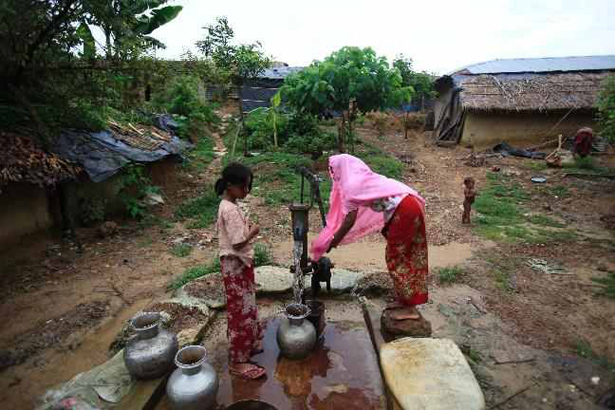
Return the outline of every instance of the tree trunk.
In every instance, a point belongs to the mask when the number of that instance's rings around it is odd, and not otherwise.
[[[342,153],[346,152],[345,151],[345,147],[346,125],[346,113],[342,111],[342,119],[340,124],[338,128],[338,150]]]
[[[272,111],[273,117],[273,123],[274,141],[274,146],[277,150],[278,146],[277,134],[276,119],[276,114],[275,109],[271,108],[274,110]]]
[[[239,86],[238,97],[239,95],[239,112],[242,131],[243,133],[244,129],[244,122],[243,103],[242,90],[242,86]],[[249,156],[248,149],[248,138],[246,133],[244,131],[244,148],[243,153],[244,157],[248,157]]]
[[[353,155],[355,151],[355,139],[353,125],[353,120],[351,116],[348,121],[348,144],[350,147],[350,151]]]
[[[110,29],[106,27],[104,29],[105,33],[106,47],[106,56],[107,60],[111,60],[112,55],[111,34]]]
[[[404,128],[404,139],[408,139],[408,126],[409,114],[407,110],[404,116],[403,124]]]

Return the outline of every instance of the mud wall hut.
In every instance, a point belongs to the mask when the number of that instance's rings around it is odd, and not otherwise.
[[[439,96],[434,105],[435,128],[434,137],[441,146],[460,143],[478,148],[485,148],[503,141],[516,145],[529,145],[553,138],[560,134],[571,137],[582,126],[595,127],[595,103],[603,82],[610,75],[615,75],[615,56],[496,60],[468,66],[441,77],[435,82]]]
[[[59,184],[76,179],[82,168],[44,150],[31,139],[11,133],[1,132],[0,139],[4,145],[0,153],[0,244],[11,242],[24,235],[48,229],[58,223],[60,216],[58,209],[59,198],[55,187]]]
[[[23,236],[41,231],[71,229],[84,223],[93,211],[107,215],[123,212],[125,207],[118,195],[123,186],[120,171],[128,164],[143,164],[154,185],[164,186],[181,154],[189,145],[174,135],[167,126],[168,118],[164,116],[158,119],[158,126],[113,126],[108,130],[97,132],[66,130],[59,135],[49,149],[45,150],[31,138],[4,132],[0,133],[4,149],[0,153],[0,246],[18,243]]]

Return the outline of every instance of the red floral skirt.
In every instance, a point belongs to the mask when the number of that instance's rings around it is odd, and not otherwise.
[[[239,258],[232,256],[225,256],[220,258],[223,278],[226,292],[227,306],[227,319],[228,323],[227,334],[230,343],[229,358],[232,363],[243,363],[249,360],[253,350],[255,350],[263,336],[264,326],[257,320],[257,309],[255,293],[256,292],[254,268],[246,266]]]
[[[388,225],[387,230],[386,263],[393,282],[397,301],[405,305],[412,306],[426,303],[428,299],[427,279],[428,273],[428,248],[426,238],[424,211],[422,203],[415,196],[408,195],[400,203]]]

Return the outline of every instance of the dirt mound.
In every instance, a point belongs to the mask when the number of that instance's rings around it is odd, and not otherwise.
[[[0,351],[0,371],[4,370],[9,367],[25,362],[30,357],[35,355],[41,351],[50,347],[59,347],[68,337],[78,329],[90,327],[94,325],[107,315],[108,301],[94,301],[90,303],[79,304],[75,308],[63,315],[39,324],[40,328],[35,328],[25,333],[18,335],[12,344],[14,348]]]

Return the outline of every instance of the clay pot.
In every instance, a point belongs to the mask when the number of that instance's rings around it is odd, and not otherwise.
[[[178,350],[178,342],[175,334],[160,328],[161,315],[156,312],[145,312],[137,315],[130,321],[131,325],[136,332],[136,336],[129,340],[124,350],[124,360],[126,367],[131,375],[138,379],[154,379],[163,376],[172,370],[174,357]]]
[[[302,359],[308,356],[315,344],[316,340],[316,331],[313,325],[309,321],[305,320],[310,314],[310,310],[306,305],[300,304],[291,304],[286,307],[285,312],[285,317],[281,319],[280,325],[277,331],[277,341],[282,355],[289,359]]]
[[[216,400],[219,384],[219,379],[214,369],[207,361],[206,349],[201,346],[191,345],[183,348],[178,352],[175,358],[175,363],[178,368],[173,373],[169,379],[166,388],[167,398],[171,408],[175,410],[201,410],[214,409],[216,405]]]

